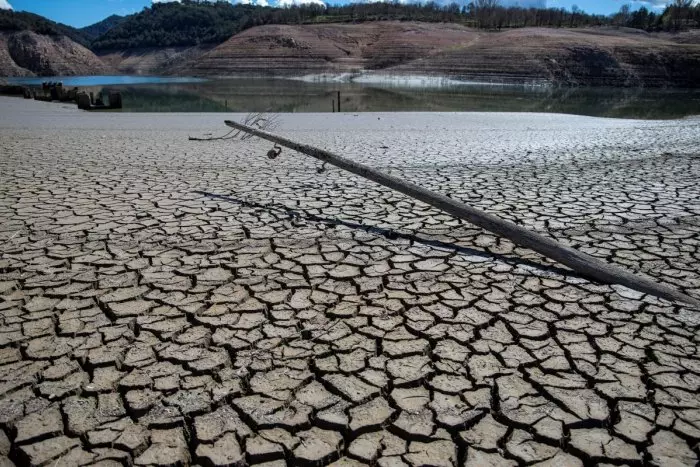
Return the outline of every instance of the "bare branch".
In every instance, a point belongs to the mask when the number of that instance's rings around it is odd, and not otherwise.
[[[700,301],[669,285],[658,283],[646,276],[631,273],[616,265],[607,263],[586,253],[560,243],[552,239],[441,194],[435,193],[415,184],[322,149],[298,143],[283,137],[245,125],[230,121],[225,121],[226,126],[242,131],[333,165],[354,174],[375,182],[411,197],[510,240],[517,244],[531,249],[570,268],[576,272],[604,283],[620,284],[641,292],[650,294],[670,300],[700,306]]]
[[[279,125],[279,119],[277,115],[260,112],[248,113],[241,123],[247,126],[259,129],[265,131],[274,131]],[[253,136],[240,130],[234,129],[221,136],[209,136],[199,137],[189,136],[189,141],[208,141],[229,140],[233,140],[237,139],[243,141],[251,138]]]

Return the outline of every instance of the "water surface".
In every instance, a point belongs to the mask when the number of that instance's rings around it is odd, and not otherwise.
[[[668,119],[700,114],[700,90],[673,90],[629,88],[563,88],[478,85],[420,86],[393,85],[389,83],[344,83],[310,82],[281,79],[244,79],[204,80],[196,78],[128,76],[90,76],[92,77],[10,78],[10,82],[38,86],[44,81],[62,81],[65,86],[85,87],[94,92],[114,90],[122,91],[124,111],[139,112],[243,112],[261,111],[282,112],[331,112],[337,108],[337,91],[341,92],[340,105],[343,112],[399,111],[485,111],[562,113],[617,118]]]
[[[189,77],[167,77],[145,76],[108,75],[104,76],[77,76],[63,77],[59,76],[45,77],[16,77],[4,78],[12,84],[35,86],[39,86],[45,82],[62,82],[65,88],[66,87],[119,86],[149,84],[178,84],[200,82],[206,81],[204,79]]]

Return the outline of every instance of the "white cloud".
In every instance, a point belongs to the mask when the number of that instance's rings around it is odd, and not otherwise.
[[[13,10],[13,8],[7,0],[0,0],[0,9]]]
[[[649,7],[657,9],[661,9],[665,8],[668,3],[670,3],[669,0],[633,0],[632,3],[635,4],[641,4],[641,6]]]
[[[280,0],[276,2],[276,6],[281,7],[285,7],[298,6],[304,4],[313,4],[325,7],[327,5],[323,1],[319,0]]]
[[[632,5],[639,5],[639,7],[645,7],[658,10],[662,10],[673,1],[669,0],[631,0]],[[692,4],[700,4],[700,0],[694,0]]]
[[[268,0],[231,0],[231,3],[236,4],[251,5],[264,6],[262,7],[269,6],[269,5],[267,1]]]

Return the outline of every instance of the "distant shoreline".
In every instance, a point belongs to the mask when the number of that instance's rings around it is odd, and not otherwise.
[[[28,129],[51,128],[79,129],[84,128],[138,130],[184,130],[216,132],[219,127],[225,132],[224,119],[241,119],[249,112],[131,112],[127,110],[112,112],[87,112],[78,109],[76,105],[68,103],[56,103],[26,100],[21,97],[0,96],[0,106],[3,110],[0,114],[0,128]],[[465,119],[479,121],[488,121],[500,126],[502,122],[520,119],[540,119],[544,121],[579,122],[595,125],[602,125],[607,122],[612,125],[618,125],[612,122],[655,122],[665,125],[675,122],[691,122],[700,129],[700,114],[688,115],[682,117],[650,119],[580,115],[571,113],[506,111],[396,111],[358,112],[349,111],[340,113],[322,112],[274,112],[290,124],[303,128],[312,127],[319,131],[329,125],[334,128],[342,122],[352,122],[354,118],[372,115],[380,118],[375,122],[380,126],[389,125],[393,118],[399,121],[429,122],[431,117],[449,115]]]
[[[195,76],[110,74],[46,76],[0,76],[0,84],[4,84],[37,87],[46,82],[63,82],[65,86],[87,87],[98,86],[121,86],[167,84],[192,84],[214,81],[263,79],[285,81],[297,81],[313,84],[354,84],[414,88],[488,87],[539,89],[566,88],[577,89],[615,88],[626,89],[651,89],[696,90],[698,87],[650,87],[641,85],[637,86],[602,86],[568,85],[545,80],[531,81],[520,81],[500,79],[496,78],[490,81],[435,75],[392,74],[370,70],[352,73],[336,73],[300,74],[305,70],[299,70],[299,74],[283,75],[272,75],[261,73],[227,75]]]
[[[233,80],[270,79],[300,81],[312,84],[317,83],[321,84],[338,83],[346,84],[350,83],[374,85],[387,85],[410,88],[436,88],[462,86],[481,86],[540,88],[554,87],[554,83],[546,82],[527,82],[523,83],[496,81],[476,81],[455,79],[447,76],[413,75],[389,74],[367,71],[355,73],[317,74],[285,76],[267,76],[263,74],[225,76],[225,75],[204,77],[188,76],[128,75],[90,75],[68,76],[20,77],[0,77],[0,82],[5,79],[8,84],[32,86],[39,86],[45,82],[63,82],[65,86],[100,86],[123,85],[160,84],[181,84],[200,83],[213,80]]]

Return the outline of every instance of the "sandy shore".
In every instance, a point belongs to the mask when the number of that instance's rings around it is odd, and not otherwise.
[[[692,466],[698,461],[700,434],[700,355],[697,348],[700,312],[620,287],[590,283],[534,253],[383,188],[332,169],[318,175],[316,162],[287,150],[273,162],[264,157],[271,145],[260,141],[189,142],[187,135],[226,134],[223,120],[240,114],[88,114],[67,106],[0,97],[0,463],[75,465],[99,461],[155,465],[185,464],[220,465],[267,464],[490,465],[580,465],[598,462]],[[522,224],[589,253],[700,296],[700,120],[656,121],[615,120],[548,114],[458,113],[281,114],[278,133],[341,153]]]

